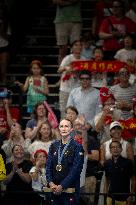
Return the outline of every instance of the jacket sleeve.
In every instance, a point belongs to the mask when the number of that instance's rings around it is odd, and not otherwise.
[[[53,145],[51,145],[49,149],[48,156],[46,164],[46,178],[48,183],[53,182],[53,176],[52,178],[53,174],[52,176],[53,168],[53,162],[52,164],[53,160],[53,155],[52,151]]]

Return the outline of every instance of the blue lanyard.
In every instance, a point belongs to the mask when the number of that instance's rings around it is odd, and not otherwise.
[[[58,165],[60,165],[64,154],[72,139],[72,137],[65,146],[63,150],[62,149],[62,153],[60,153],[61,149],[61,141],[60,143],[58,151]]]

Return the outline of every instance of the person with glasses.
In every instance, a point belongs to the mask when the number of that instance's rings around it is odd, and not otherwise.
[[[100,112],[101,111],[99,95],[99,90],[96,89],[91,86],[91,72],[87,71],[88,70],[84,70],[80,72],[79,77],[80,82],[80,86],[76,88],[71,91],[68,99],[67,106],[72,106],[76,107],[80,115],[84,114],[86,123],[86,127],[89,131],[89,129],[94,127],[94,121],[93,123],[94,116]]]
[[[125,4],[123,1],[119,0],[114,0],[112,6],[112,13],[114,14],[104,19],[100,27],[99,33],[99,37],[104,40],[103,44],[104,56],[107,60],[113,59],[116,52],[123,47],[123,38],[126,34],[127,33],[135,33],[136,29],[136,25],[132,20],[125,16]]]
[[[136,94],[136,84],[132,85],[129,82],[130,73],[129,73],[128,69],[124,67],[120,69],[118,74],[119,82],[119,83],[110,87],[110,89],[115,98],[115,99],[117,103],[117,108],[121,110],[121,118],[123,119],[127,119],[131,117],[132,117],[132,113],[130,112],[132,108],[132,99]]]
[[[121,123],[118,121],[113,121],[110,125],[109,129],[110,131],[110,135],[111,139],[101,144],[100,149],[100,162],[103,167],[106,160],[107,160],[111,159],[112,155],[110,151],[109,145],[110,147],[111,142],[117,141],[121,143],[122,147],[121,156],[128,159],[132,160],[134,164],[134,151],[131,143],[127,141],[122,138],[122,131],[123,131]],[[105,192],[104,188],[105,174],[104,172],[101,180],[100,189],[100,193],[104,193]],[[101,194],[101,196],[99,196],[99,201],[98,205],[103,205],[104,203],[104,198]]]
[[[119,204],[122,205],[128,205],[132,204],[132,196],[127,195],[134,192],[134,190],[133,181],[134,169],[132,161],[121,156],[122,150],[123,150],[122,145],[119,141],[112,141],[109,146],[109,149],[112,157],[108,160],[106,161],[104,165],[105,175],[105,184],[104,189],[106,194],[107,193],[108,194],[107,201],[106,205],[112,205],[113,200],[115,200],[115,205]],[[116,195],[114,194],[115,192],[116,194]]]

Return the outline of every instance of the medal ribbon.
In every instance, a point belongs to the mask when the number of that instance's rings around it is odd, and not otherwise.
[[[62,149],[62,153],[60,153],[61,151],[61,143],[60,143],[58,151],[58,165],[60,165],[64,154],[72,139],[72,137],[65,146],[63,150]]]

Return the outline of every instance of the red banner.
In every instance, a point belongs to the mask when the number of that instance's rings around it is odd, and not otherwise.
[[[87,60],[89,61],[85,60],[79,60],[77,61],[73,61],[72,64],[71,63],[73,69],[79,71],[84,70],[88,70],[92,72],[118,72],[120,69],[121,68],[125,66],[126,67],[128,67],[131,73],[133,70],[133,68],[129,66],[129,68],[128,65],[126,63],[118,61],[95,61]]]
[[[136,118],[131,118],[127,120],[119,120],[123,128],[122,138],[123,137],[125,139],[130,139],[136,137]]]

